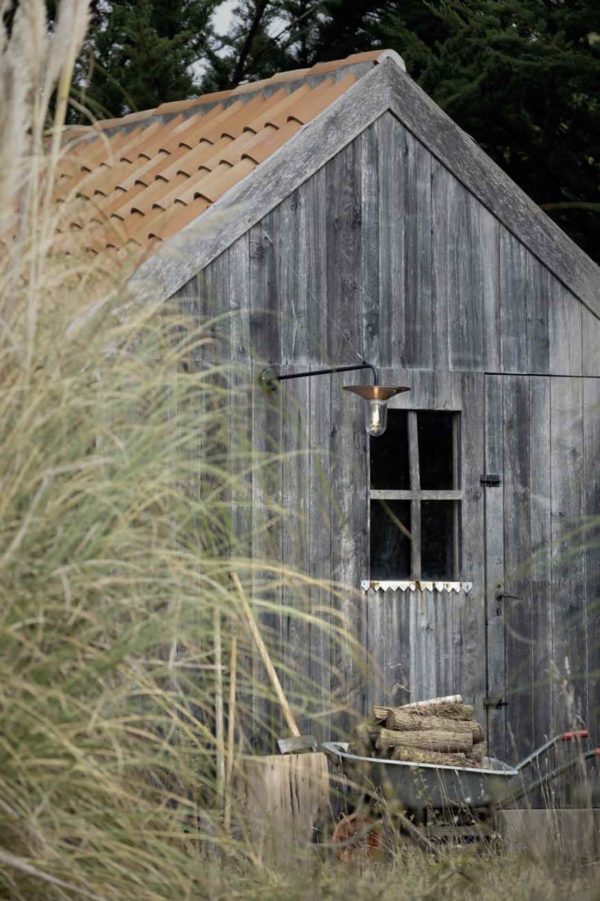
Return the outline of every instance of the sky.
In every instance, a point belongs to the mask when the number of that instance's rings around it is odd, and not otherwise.
[[[226,31],[231,20],[233,8],[235,4],[235,0],[225,0],[225,2],[221,3],[215,12],[213,20],[215,24],[216,28],[219,32],[224,32]]]

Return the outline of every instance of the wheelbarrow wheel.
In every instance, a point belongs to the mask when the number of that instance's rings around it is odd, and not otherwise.
[[[343,861],[354,861],[377,857],[381,854],[383,847],[383,820],[358,811],[348,814],[343,814],[333,827],[332,840],[336,859]]]

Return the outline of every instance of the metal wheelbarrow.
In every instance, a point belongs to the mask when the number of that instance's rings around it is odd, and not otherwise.
[[[401,810],[399,826],[401,831],[409,832],[412,838],[437,838],[482,837],[495,833],[496,813],[499,809],[515,806],[519,800],[542,788],[591,759],[600,757],[600,748],[583,749],[581,743],[588,739],[587,729],[562,733],[554,737],[525,758],[515,768],[492,757],[485,758],[486,768],[469,768],[364,757],[351,753],[347,743],[325,742],[322,747],[331,764],[349,809],[373,810],[382,800]],[[565,741],[576,743],[577,751],[567,760],[542,774],[539,764],[544,755]]]

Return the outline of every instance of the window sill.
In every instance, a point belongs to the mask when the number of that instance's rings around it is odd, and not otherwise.
[[[456,593],[463,593],[467,594],[472,590],[473,582],[429,581],[424,580],[416,581],[391,581],[363,580],[361,583],[361,588],[363,592],[374,591],[420,591]]]

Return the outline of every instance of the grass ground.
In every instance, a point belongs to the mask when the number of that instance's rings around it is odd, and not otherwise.
[[[257,872],[253,874],[228,874],[225,880],[221,871],[216,877],[210,896],[215,901],[244,897],[272,901],[373,901],[383,899],[398,901],[426,901],[476,899],[480,901],[556,901],[567,898],[579,901],[596,901],[600,896],[600,864],[577,864],[560,859],[535,860],[527,855],[509,852],[489,854],[462,850],[451,850],[438,861],[427,860],[420,852],[409,849],[399,853],[393,862],[350,864],[341,862],[304,866],[301,871]]]

